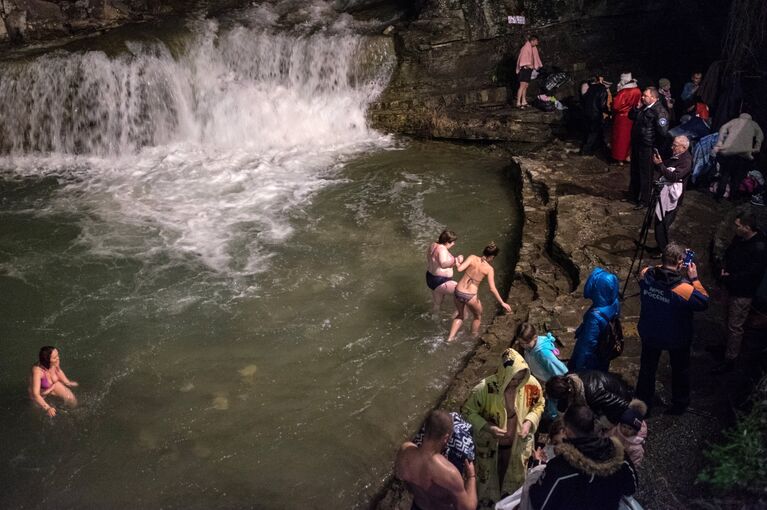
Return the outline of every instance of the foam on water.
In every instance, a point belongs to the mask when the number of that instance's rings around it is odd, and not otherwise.
[[[246,276],[263,270],[274,243],[282,243],[292,234],[291,215],[304,208],[315,192],[333,183],[340,164],[354,154],[388,145],[391,139],[367,128],[366,108],[384,87],[393,66],[393,55],[386,42],[353,34],[347,18],[330,19],[330,30],[317,29],[318,13],[327,16],[327,2],[316,2],[308,8],[309,20],[297,29],[277,30],[280,14],[261,5],[247,15],[248,25],[233,23],[224,28],[214,21],[195,22],[181,54],[174,56],[163,42],[126,44],[130,52],[111,58],[100,52],[46,54],[32,62],[1,63],[0,97],[5,105],[0,114],[0,166],[23,176],[56,176],[63,187],[50,207],[82,216],[80,240],[95,254],[150,259],[161,257],[202,263],[220,273]]]

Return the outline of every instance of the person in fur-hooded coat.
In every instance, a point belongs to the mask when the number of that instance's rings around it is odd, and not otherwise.
[[[513,494],[524,482],[527,471],[527,463],[534,450],[534,435],[545,407],[545,402],[540,384],[531,374],[528,366],[521,354],[513,349],[507,349],[502,355],[496,374],[483,379],[472,391],[462,410],[462,414],[472,426],[476,450],[477,495],[482,508],[500,500],[503,494]]]
[[[598,510],[617,509],[621,498],[633,494],[639,485],[635,468],[626,456],[624,447],[616,437],[600,437],[596,432],[594,425],[594,414],[588,407],[579,405],[569,408],[564,417],[566,438],[563,443],[555,448],[557,455],[547,465],[537,483],[531,486],[529,491],[531,507],[537,510],[560,510],[583,509]]]

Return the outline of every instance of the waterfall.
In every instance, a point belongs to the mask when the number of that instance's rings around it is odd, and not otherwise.
[[[389,138],[367,127],[366,108],[385,87],[395,61],[390,39],[354,34],[346,17],[327,28],[306,23],[287,28],[277,26],[277,16],[262,6],[248,12],[244,22],[195,21],[180,48],[160,42],[126,42],[127,51],[115,57],[96,51],[72,53],[59,50],[34,59],[0,62],[0,178],[7,168],[17,175],[55,175],[63,186],[52,209],[79,214],[86,209],[92,216],[82,221],[79,241],[98,254],[150,258],[161,255],[200,261],[216,271],[249,275],[263,270],[272,243],[285,241],[292,233],[290,214],[307,204],[315,192],[332,183],[333,170],[346,157],[389,144]]]
[[[57,52],[26,62],[1,64],[0,95],[4,104],[0,112],[0,151],[15,154],[38,152],[112,156],[135,152],[142,148],[183,141],[202,144],[241,145],[258,148],[315,143],[347,143],[366,136],[365,108],[381,89],[391,69],[391,59],[382,51],[369,51],[376,41],[349,34],[340,35],[280,33],[269,29],[251,29],[239,26],[220,32],[216,22],[207,22],[186,48],[185,54],[175,60],[164,43],[144,44],[128,43],[129,53],[111,59],[101,52],[74,53]]]

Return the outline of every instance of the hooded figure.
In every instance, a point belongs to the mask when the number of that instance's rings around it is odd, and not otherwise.
[[[543,336],[537,336],[535,343],[530,349],[527,345],[523,345],[523,355],[533,375],[541,384],[545,384],[551,377],[558,375],[565,375],[568,371],[566,366],[558,357],[560,353],[555,344],[556,340],[554,336],[550,332]],[[546,400],[545,413],[547,417],[553,420],[558,414],[555,401],[548,398]]]
[[[481,507],[501,499],[502,494],[513,494],[524,482],[527,471],[527,463],[534,450],[534,435],[545,406],[541,386],[531,374],[527,364],[515,349],[507,349],[503,354],[496,374],[483,379],[472,391],[462,410],[464,417],[472,425],[476,450],[477,495]],[[506,404],[513,401],[514,409],[507,409]],[[499,438],[499,433],[504,433],[503,438]]]
[[[620,314],[619,291],[619,281],[618,276],[598,267],[593,270],[584,287],[584,297],[591,300],[593,304],[585,313],[581,324],[575,332],[576,341],[573,352],[568,365],[569,371],[577,371],[593,369],[608,371],[610,360],[600,359],[598,355],[598,342],[601,334],[607,326],[610,321]]]
[[[629,117],[629,113],[637,104],[640,100],[642,93],[638,87],[636,81],[632,78],[631,73],[621,74],[621,79],[617,86],[618,92],[615,97],[612,104],[613,121],[611,145],[611,155],[614,160],[620,163],[623,163],[629,160],[631,151],[631,133],[633,122]]]

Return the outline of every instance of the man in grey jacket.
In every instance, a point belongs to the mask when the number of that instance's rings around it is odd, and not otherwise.
[[[730,198],[734,197],[737,193],[740,183],[749,171],[754,155],[760,151],[764,136],[761,129],[748,113],[741,113],[739,117],[728,122],[720,128],[717,142],[712,151],[720,165],[721,177],[717,189],[716,198],[720,199],[724,195],[726,186],[730,184]]]

